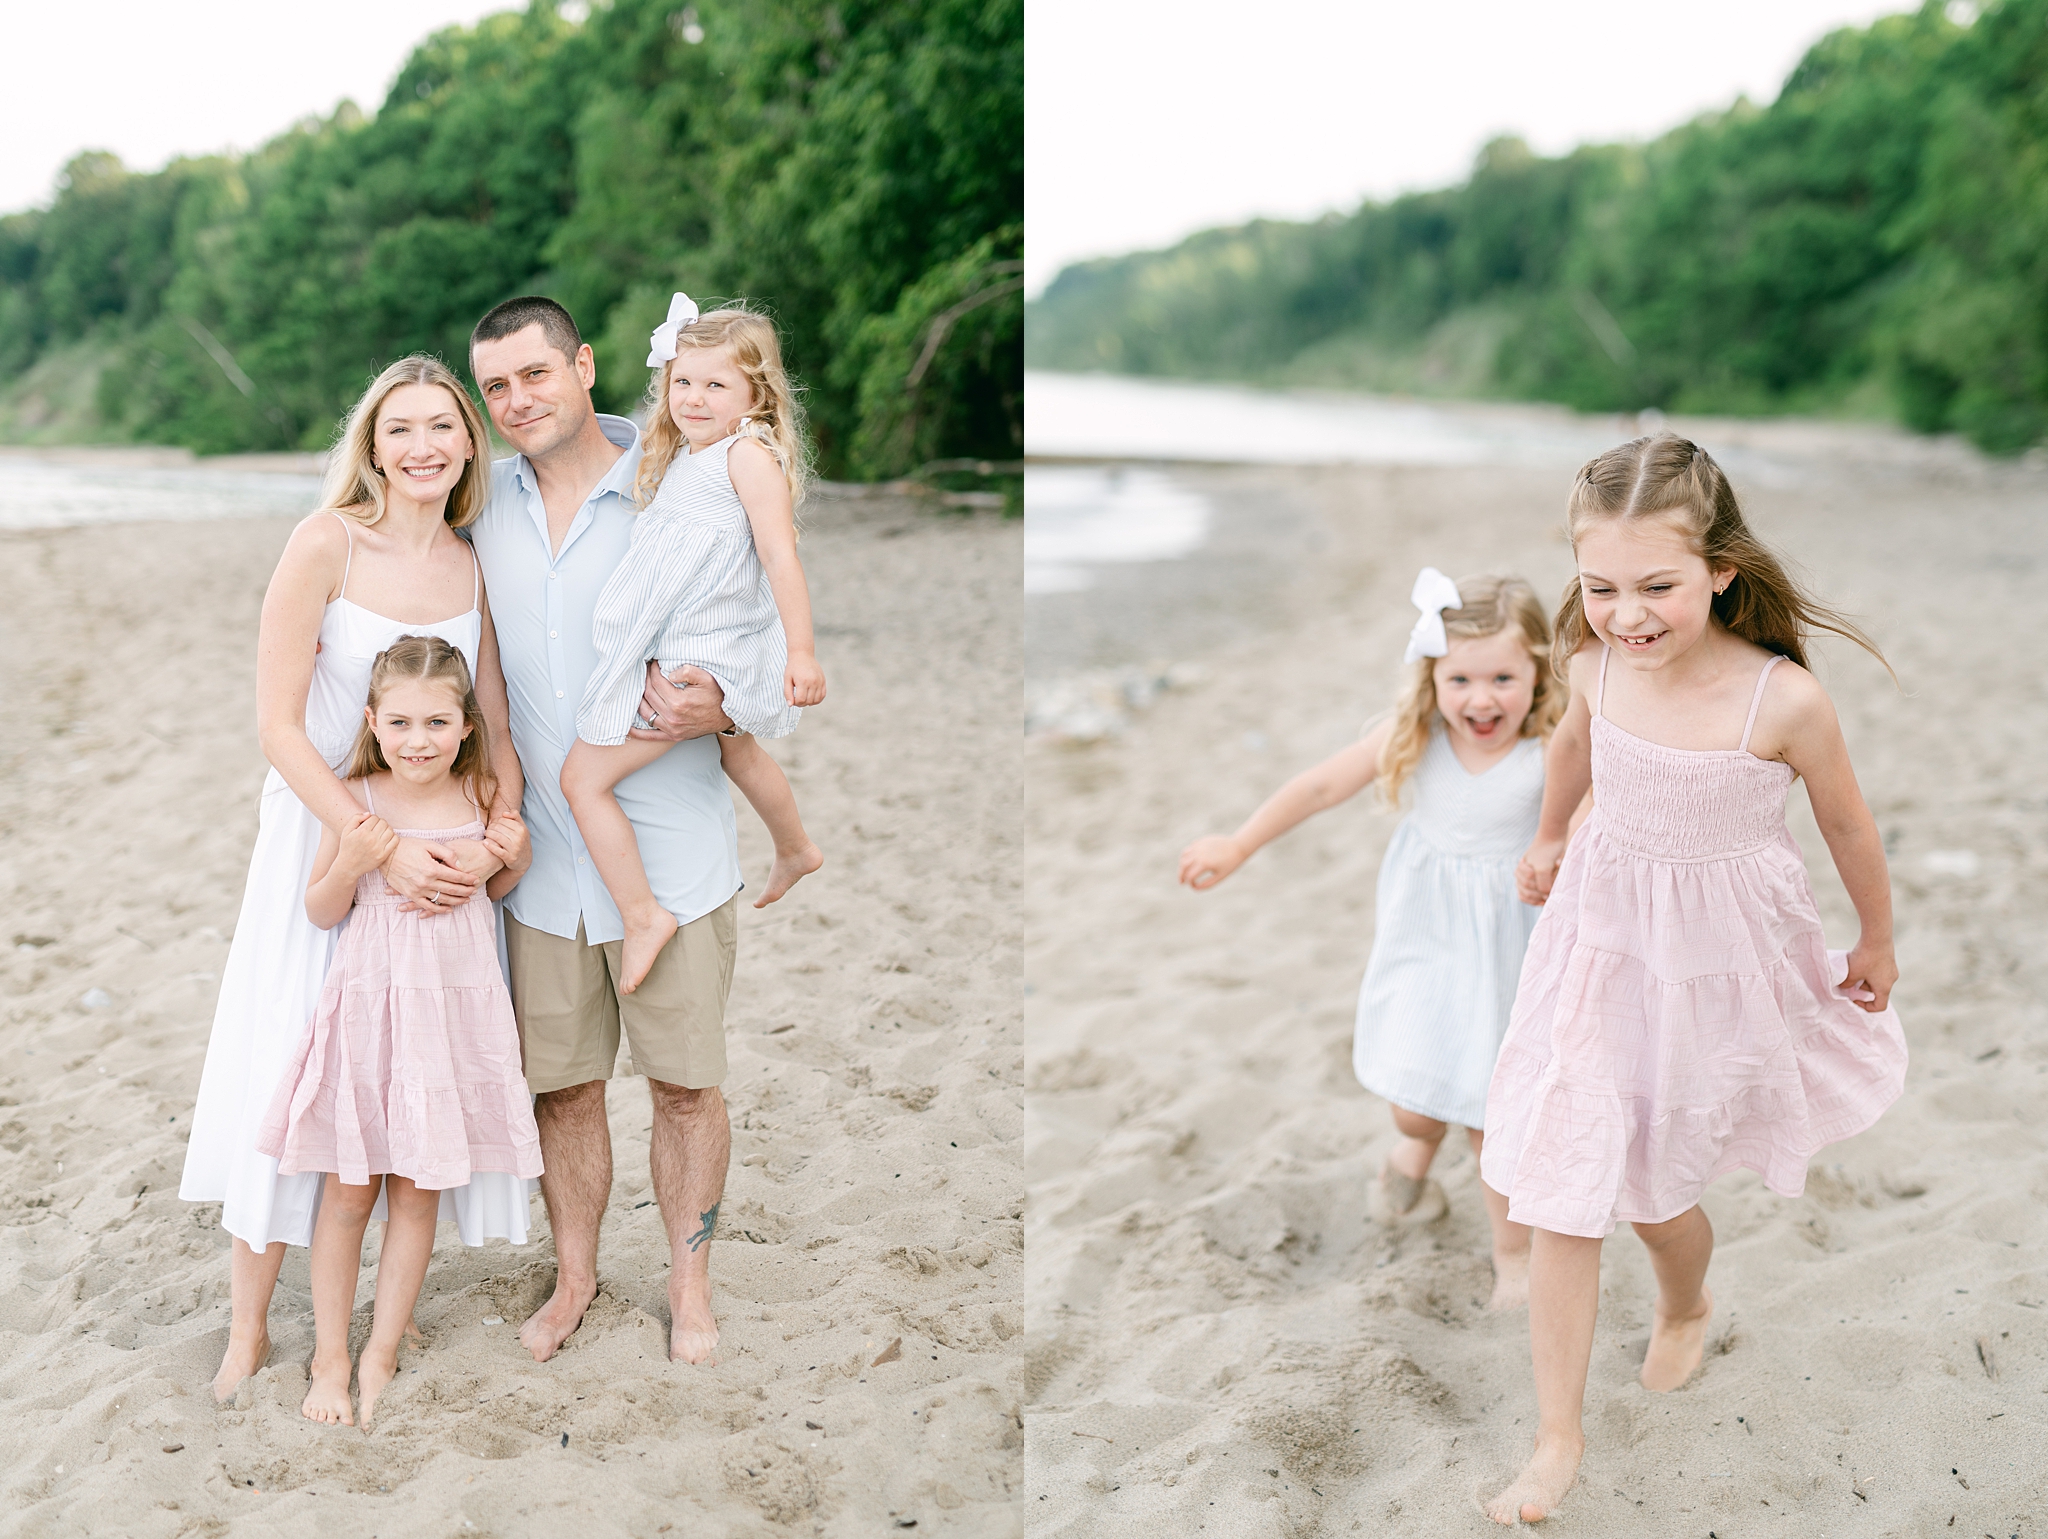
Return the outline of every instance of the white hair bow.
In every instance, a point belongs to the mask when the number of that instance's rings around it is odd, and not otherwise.
[[[654,329],[650,337],[650,352],[645,363],[649,367],[656,367],[674,358],[677,352],[677,335],[679,330],[695,322],[699,317],[698,307],[687,294],[678,292],[673,295],[666,320]]]
[[[1425,566],[1418,576],[1411,592],[1411,602],[1422,612],[1410,634],[1403,663],[1412,663],[1420,659],[1444,656],[1448,649],[1448,641],[1442,615],[1443,610],[1461,608],[1462,601],[1455,583],[1435,568]]]

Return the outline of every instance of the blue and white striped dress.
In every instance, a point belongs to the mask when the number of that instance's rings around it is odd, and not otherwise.
[[[781,737],[795,730],[801,711],[785,701],[787,643],[768,578],[754,545],[750,523],[730,478],[726,458],[739,433],[694,452],[676,456],[651,504],[636,520],[626,553],[600,593],[594,610],[593,639],[601,660],[589,679],[577,716],[577,736],[597,746],[619,745],[636,723],[648,659],[657,659],[665,673],[689,663],[714,676],[724,691],[724,710],[739,729],[759,737]]]
[[[1483,774],[1474,776],[1461,765],[1439,721],[1405,791],[1412,808],[1397,827],[1378,871],[1374,944],[1360,993],[1354,1038],[1353,1069],[1363,1087],[1402,1108],[1470,1128],[1484,1128],[1486,1093],[1513,1004],[1527,942],[1541,911],[1516,898],[1514,870],[1536,833],[1544,781],[1543,744],[1525,738]]]

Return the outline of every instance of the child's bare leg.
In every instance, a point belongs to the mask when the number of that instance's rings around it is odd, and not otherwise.
[[[1539,1417],[1534,1454],[1512,1482],[1486,1506],[1487,1515],[1499,1523],[1535,1522],[1547,1517],[1574,1483],[1584,1447],[1582,1424],[1583,1401],[1598,1305],[1600,1240],[1536,1230],[1532,1234],[1529,1300],[1531,1339]]]
[[[1713,1310],[1712,1294],[1703,1283],[1712,1252],[1713,1232],[1704,1212],[1696,1205],[1674,1219],[1658,1224],[1635,1224],[1634,1229],[1648,1248],[1660,1290],[1654,1307],[1651,1339],[1639,1377],[1645,1388],[1663,1393],[1678,1388],[1689,1379],[1703,1359],[1706,1328]]]
[[[1509,1202],[1506,1196],[1495,1191],[1482,1180],[1481,1187],[1490,1222],[1495,1285],[1488,1307],[1495,1310],[1519,1307],[1527,1302],[1531,1235],[1529,1226],[1512,1222],[1508,1217]],[[1469,1140],[1476,1157],[1483,1150],[1483,1135],[1480,1129],[1468,1129]]]
[[[632,826],[612,793],[619,781],[662,756],[673,745],[665,741],[647,742],[629,739],[619,745],[599,746],[579,740],[572,745],[561,774],[561,785],[589,853],[622,916],[624,930],[620,993],[636,991],[662,948],[678,929],[677,920],[656,901],[645,873]]]
[[[414,1348],[423,1348],[424,1341],[415,1319],[409,1319],[403,1331],[403,1345]],[[388,1217],[383,1230],[383,1243],[388,1243],[390,1227]],[[380,1256],[382,1253],[382,1243],[380,1243]]]
[[[1399,1137],[1377,1176],[1368,1206],[1373,1217],[1383,1224],[1431,1222],[1445,1210],[1440,1190],[1430,1186],[1425,1177],[1447,1131],[1447,1124],[1402,1107],[1389,1105]]]
[[[302,1404],[302,1415],[317,1421],[350,1425],[354,1423],[349,1397],[350,1362],[347,1354],[349,1330],[360,1269],[363,1236],[383,1178],[374,1175],[368,1185],[346,1185],[333,1173],[327,1175],[310,1252],[311,1287],[316,1327],[316,1344],[311,1366],[309,1392]]]
[[[742,791],[771,834],[775,851],[774,862],[764,893],[753,905],[758,909],[781,898],[796,881],[822,867],[822,854],[803,829],[794,795],[781,768],[750,734],[720,738],[721,761],[726,774]]]
[[[377,1399],[396,1373],[399,1347],[422,1287],[432,1247],[440,1192],[422,1189],[406,1178],[394,1175],[385,1178],[389,1216],[378,1267],[372,1333],[362,1352],[358,1370],[362,1421],[366,1427],[371,1423]]]

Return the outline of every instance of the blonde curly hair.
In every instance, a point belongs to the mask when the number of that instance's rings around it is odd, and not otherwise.
[[[728,347],[752,389],[754,403],[740,432],[761,442],[774,456],[789,483],[794,505],[801,505],[812,474],[800,401],[784,367],[777,332],[771,320],[738,301],[705,313],[676,334],[676,356],[663,364],[651,379],[647,397],[647,423],[642,442],[642,457],[635,482],[634,499],[642,509],[651,504],[665,475],[683,449],[684,439],[667,406],[673,368],[693,351]]]

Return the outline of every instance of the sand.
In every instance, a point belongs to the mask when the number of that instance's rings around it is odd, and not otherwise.
[[[832,695],[777,752],[830,863],[773,910],[746,909],[730,1017],[733,1162],[712,1268],[724,1336],[716,1367],[666,1362],[666,1249],[646,1170],[649,1102],[639,1080],[611,1082],[617,1177],[602,1235],[600,1298],[561,1356],[536,1366],[513,1334],[552,1284],[552,1252],[536,1198],[536,1244],[463,1249],[444,1226],[418,1312],[426,1349],[409,1355],[373,1433],[317,1427],[297,1415],[313,1336],[304,1251],[290,1253],[272,1313],[274,1362],[218,1410],[206,1388],[227,1334],[226,1240],[215,1209],[176,1198],[187,1124],[253,832],[262,765],[253,734],[253,653],[260,596],[290,521],[137,524],[0,536],[0,1308],[0,1412],[8,1429],[0,1534],[718,1534],[1020,1534],[1022,1262],[1017,525],[992,516],[937,516],[889,498],[815,504],[805,546]],[[742,803],[742,860],[758,883],[768,846]],[[366,1267],[356,1330],[365,1329],[374,1273]]]
[[[1027,668],[1051,632],[1100,696],[1124,689],[1121,733],[1062,740],[1055,711],[1027,750],[1027,1503],[1034,1536],[1446,1535],[1497,1532],[1478,1510],[1526,1458],[1535,1410],[1524,1313],[1487,1314],[1490,1269],[1474,1159],[1455,1132],[1437,1163],[1451,1212],[1434,1226],[1387,1233],[1366,1219],[1364,1191],[1393,1138],[1385,1105],[1358,1088],[1348,1065],[1354,1003],[1372,933],[1375,868],[1394,821],[1361,799],[1311,821],[1202,896],[1174,886],[1175,854],[1194,835],[1228,831],[1282,779],[1345,743],[1392,695],[1417,568],[1521,570],[1550,598],[1572,570],[1558,526],[1569,475],[1542,469],[1180,469],[1175,477],[1221,509],[1215,540],[1252,551],[1247,521],[1270,509],[1287,572],[1248,555],[1234,598],[1199,561],[1110,576],[1091,625],[1038,605]],[[1902,1014],[1913,1055],[1904,1098],[1868,1133],[1822,1153],[1799,1200],[1777,1198],[1747,1173],[1717,1181],[1703,1200],[1720,1239],[1709,1280],[1720,1301],[1704,1369],[1687,1389],[1655,1397],[1636,1385],[1653,1291],[1643,1248],[1625,1229],[1606,1246],[1582,1479],[1550,1527],[1574,1535],[2018,1535],[2048,1525],[2048,1130],[2048,1013],[2037,976],[2048,891],[2048,710],[2040,588],[2048,573],[2048,476],[2035,466],[1989,467],[1948,446],[1858,453],[1858,429],[1763,437],[1799,469],[1744,488],[1754,524],[1874,630],[1899,670],[1903,695],[1868,657],[1830,644],[1821,663],[1894,865]],[[1834,946],[1852,941],[1855,921],[1797,790],[1793,816]]]

